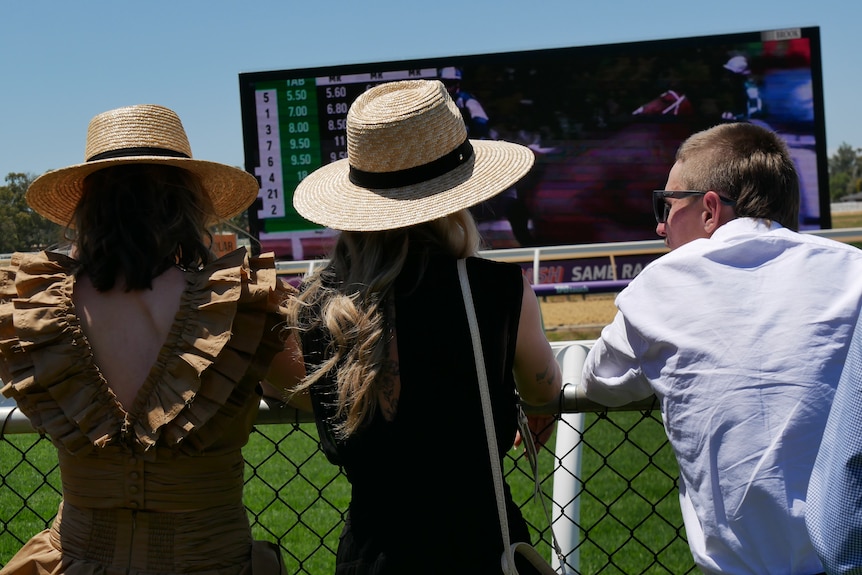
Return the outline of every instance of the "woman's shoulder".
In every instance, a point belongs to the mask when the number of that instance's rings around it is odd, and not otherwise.
[[[7,285],[14,284],[19,275],[28,277],[35,276],[44,276],[48,279],[54,280],[63,275],[74,275],[80,267],[79,262],[63,252],[47,251],[39,251],[37,252],[17,252],[13,253],[7,263],[0,267],[0,285],[7,289]]]
[[[278,307],[287,296],[295,292],[295,288],[282,279],[278,277],[274,253],[252,255],[244,248],[239,248],[209,263],[198,270],[189,272],[189,290],[194,297],[212,299],[216,301],[231,300],[240,305],[261,305],[261,302],[268,302]],[[272,306],[263,304],[266,308],[272,310]]]
[[[498,273],[506,273],[510,274],[520,273],[520,266],[514,263],[496,260],[479,256],[467,257],[467,263],[469,267],[474,267],[492,270],[497,270]]]
[[[522,283],[523,273],[519,265],[513,263],[494,260],[478,257],[472,257],[467,259],[467,268],[472,282],[473,281],[484,283],[494,284],[517,285],[519,290]]]
[[[51,252],[15,254],[8,266],[3,268],[0,283],[0,374],[4,382],[2,392],[4,396],[14,398],[18,407],[28,416],[35,428],[62,442],[66,449],[73,453],[107,441],[111,428],[117,427],[122,418],[118,410],[109,403],[105,384],[93,362],[92,354],[73,313],[72,290],[78,262],[63,254]]]
[[[14,310],[13,300],[23,301],[36,298],[39,305],[68,306],[71,302],[71,292],[70,283],[79,268],[78,262],[62,253],[50,252],[35,252],[33,253],[14,253],[7,265],[0,267],[0,316],[10,317]]]

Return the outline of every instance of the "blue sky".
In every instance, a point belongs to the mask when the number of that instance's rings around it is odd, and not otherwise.
[[[146,3],[102,0],[82,2],[0,0],[0,79],[0,181],[10,172],[40,173],[82,161],[86,126],[92,116],[105,110],[135,103],[158,103],[177,110],[188,132],[195,157],[241,166],[243,162],[238,73],[330,65],[610,43],[807,26],[821,27],[827,144],[830,154],[842,143],[862,148],[862,75],[860,69],[862,2],[842,0],[779,0],[706,2],[674,0],[521,0],[442,0],[420,3],[411,0],[317,1],[150,0]]]

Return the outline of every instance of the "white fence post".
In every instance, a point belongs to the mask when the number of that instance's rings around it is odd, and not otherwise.
[[[584,487],[581,480],[582,440],[584,413],[563,413],[557,426],[555,450],[558,466],[554,473],[552,517],[554,532],[566,562],[564,570],[560,571],[559,559],[552,552],[552,566],[562,573],[574,573],[580,571],[578,546],[580,539],[580,502],[579,495]],[[560,365],[564,384],[580,384],[582,368],[588,351],[587,346],[576,343],[570,343],[556,350],[556,359]]]

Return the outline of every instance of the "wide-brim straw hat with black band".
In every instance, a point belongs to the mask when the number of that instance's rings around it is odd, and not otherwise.
[[[534,162],[534,154],[529,148],[508,142],[485,140],[468,140],[464,118],[440,81],[409,80],[381,84],[361,94],[350,107],[347,117],[347,158],[321,167],[302,180],[295,191],[293,203],[299,214],[311,221],[340,231],[378,231],[409,226],[433,220],[475,205],[511,187],[529,171]]]
[[[111,110],[97,115],[90,121],[85,149],[85,162],[46,173],[35,180],[26,193],[26,201],[36,212],[61,225],[71,225],[74,211],[81,197],[84,178],[95,172],[110,167],[127,164],[155,164],[176,166],[196,175],[212,202],[216,219],[227,219],[245,210],[256,198],[259,188],[258,179],[243,170],[219,163],[193,159],[187,135],[177,114],[168,108],[155,105],[136,105]]]

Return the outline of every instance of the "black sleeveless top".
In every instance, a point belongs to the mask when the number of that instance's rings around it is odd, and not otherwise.
[[[423,274],[420,262],[411,258],[396,283],[396,327],[401,385],[397,414],[391,422],[379,415],[345,440],[336,440],[332,431],[334,384],[330,379],[311,389],[322,446],[331,462],[342,466],[352,486],[352,500],[337,555],[337,574],[430,573],[499,573],[502,544],[469,327],[459,285],[455,258],[431,257]],[[516,430],[516,394],[512,371],[523,288],[519,266],[469,257],[467,264],[483,344],[500,454],[511,449]],[[319,333],[306,332],[302,342],[308,366],[318,365],[325,346]],[[507,488],[511,540],[529,541],[528,530],[517,506],[513,504]]]

